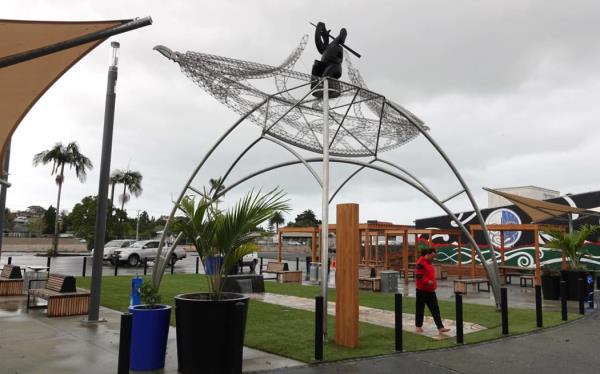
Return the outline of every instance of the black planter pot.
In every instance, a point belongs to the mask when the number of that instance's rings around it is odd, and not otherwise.
[[[249,297],[240,294],[232,293],[223,293],[221,300],[210,300],[208,293],[191,293],[176,295],[175,302],[178,364],[180,372],[184,374],[207,373],[237,374],[242,372],[242,356]]]
[[[541,278],[542,283],[543,299],[548,300],[558,300],[560,297],[560,285],[561,275],[542,275]]]
[[[561,276],[562,280],[566,281],[567,285],[567,299],[573,301],[579,300],[579,279],[582,278],[586,281],[585,283],[588,287],[588,292],[593,291],[593,282],[591,285],[587,283],[587,277],[592,273],[584,270],[561,270]]]

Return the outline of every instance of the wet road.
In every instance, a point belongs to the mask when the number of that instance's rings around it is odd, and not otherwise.
[[[92,266],[92,256],[74,255],[76,256],[62,256],[50,258],[50,271],[58,273],[79,276],[83,275],[85,257],[85,274],[90,277]],[[0,267],[7,263],[10,256],[12,259],[12,264],[20,266],[30,271],[27,267],[34,266],[46,266],[48,259],[46,256],[38,256],[28,253],[19,253],[3,252],[0,261]],[[189,274],[196,273],[196,266],[198,259],[197,253],[192,252],[188,252],[187,257],[175,263],[173,270],[175,274]],[[306,267],[304,260],[305,256],[300,258],[297,254],[284,254],[284,261],[287,262],[290,270],[297,270],[296,258],[299,257],[298,266],[298,270],[305,271]],[[144,271],[144,266],[142,265],[133,268],[126,265],[120,265],[117,270],[117,275],[142,275]],[[103,276],[115,276],[115,267],[107,262],[103,263]],[[263,264],[276,258],[276,252],[267,252],[259,254],[263,259]],[[152,271],[153,262],[149,262],[147,271],[149,275]],[[202,264],[199,262],[199,273],[204,273]],[[243,271],[247,272],[249,270],[246,266]],[[170,268],[165,271],[169,272]]]

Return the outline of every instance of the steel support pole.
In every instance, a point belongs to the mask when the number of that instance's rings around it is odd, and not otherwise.
[[[91,294],[89,303],[88,322],[99,321],[99,314],[102,272],[103,251],[105,242],[106,224],[108,201],[108,192],[109,186],[113,131],[116,94],[115,89],[118,75],[117,60],[115,55],[112,64],[109,66],[104,121],[103,140],[97,203],[96,219],[94,241],[94,253],[92,267]],[[118,42],[112,42],[113,53],[119,48]]]
[[[5,215],[6,200],[7,190],[8,186],[3,183],[0,188],[0,257],[2,252],[4,227]],[[10,161],[10,157],[11,141],[9,140],[6,146],[6,150],[4,154],[2,170],[0,178],[5,181],[8,181],[8,173]]]
[[[322,273],[321,284],[321,295],[323,298],[323,338],[325,342],[327,338],[327,309],[328,299],[327,295],[328,287],[328,269],[327,265],[328,257],[328,222],[329,196],[329,129],[328,125],[329,107],[328,77],[323,80],[323,94],[322,98],[323,114],[323,158],[322,189],[322,213],[321,236],[321,269]]]

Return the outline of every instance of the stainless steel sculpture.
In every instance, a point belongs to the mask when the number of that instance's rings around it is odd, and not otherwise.
[[[195,169],[175,202],[161,239],[157,264],[153,276],[154,285],[159,285],[169,258],[180,236],[175,241],[169,250],[164,249],[165,239],[179,203],[185,194],[202,190],[191,186],[196,175],[214,151],[246,118],[261,128],[261,134],[246,147],[224,174],[223,183],[238,162],[251,148],[262,140],[268,140],[292,153],[297,160],[274,165],[253,173],[237,182],[227,183],[229,187],[220,194],[259,174],[284,166],[303,163],[326,193],[326,202],[330,201],[351,178],[365,168],[391,175],[418,190],[450,214],[476,251],[488,274],[497,306],[500,301],[500,286],[495,255],[491,257],[491,263],[486,262],[477,244],[466,227],[453,216],[442,200],[412,174],[394,163],[380,157],[381,152],[391,150],[404,144],[422,134],[443,158],[452,170],[470,201],[484,230],[488,246],[492,247],[479,209],[468,187],[448,157],[430,135],[427,128],[421,120],[404,108],[390,101],[385,97],[368,89],[358,70],[351,63],[349,54],[345,52],[344,58],[350,83],[325,77],[311,89],[311,83],[316,78],[292,69],[307,45],[308,36],[303,36],[299,45],[281,65],[274,66],[194,52],[174,52],[163,46],[154,47],[161,54],[180,65],[182,72],[216,99],[242,116],[221,136]],[[328,154],[339,157],[330,161],[337,163],[353,164],[360,167],[346,179],[330,197],[327,191],[328,187],[327,172],[320,178],[308,163],[315,162],[327,162]],[[332,82],[339,91],[339,96],[331,99],[314,97],[313,92]],[[324,156],[316,159],[304,159],[286,143]],[[376,161],[396,169],[391,171],[382,166],[373,165]],[[348,158],[369,157],[370,161],[354,161]]]

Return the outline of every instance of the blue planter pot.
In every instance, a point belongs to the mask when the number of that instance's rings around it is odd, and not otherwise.
[[[220,271],[221,267],[223,263],[223,257],[221,256],[208,256],[207,259],[207,263],[205,267],[205,271],[206,275],[211,275],[218,274]]]
[[[171,310],[171,306],[167,305],[156,305],[155,308],[150,308],[146,305],[129,306],[129,311],[132,315],[132,327],[130,369],[139,371],[148,370],[153,370],[164,368]]]

